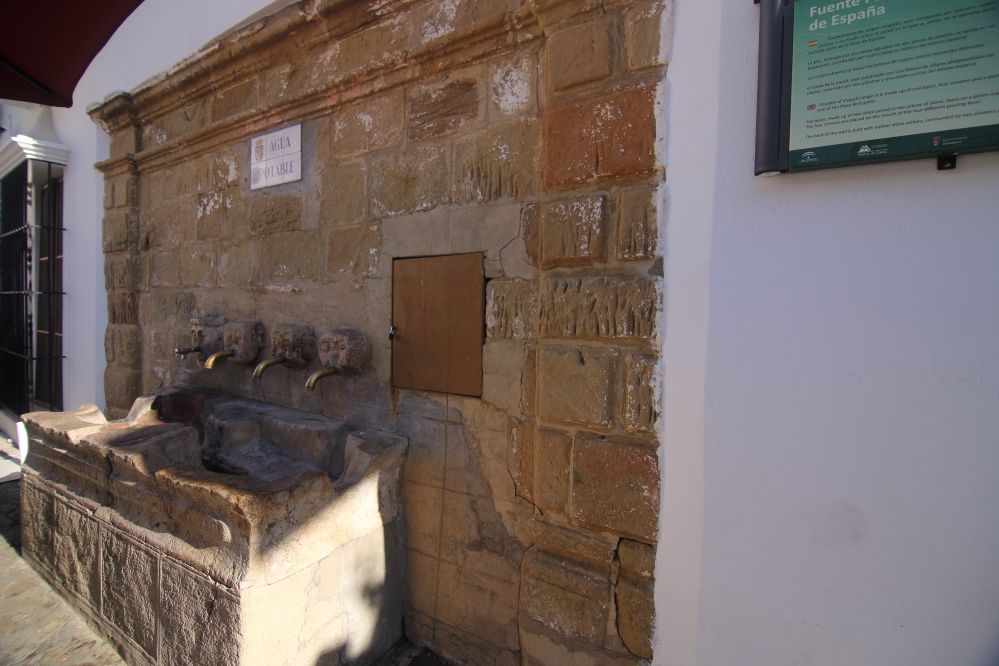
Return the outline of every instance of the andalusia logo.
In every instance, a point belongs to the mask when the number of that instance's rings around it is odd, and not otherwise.
[[[255,161],[261,161],[264,156],[264,142],[263,138],[257,138],[254,142],[254,151],[253,153]]]

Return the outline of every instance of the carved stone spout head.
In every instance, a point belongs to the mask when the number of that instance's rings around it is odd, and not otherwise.
[[[223,329],[224,319],[220,316],[214,314],[190,318],[190,345],[199,349],[203,358],[222,349]]]
[[[305,367],[316,355],[316,339],[314,330],[310,325],[279,324],[272,330],[271,341],[271,356],[286,358],[286,364],[296,367]]]
[[[233,352],[232,361],[243,365],[250,365],[254,363],[264,345],[265,332],[262,324],[257,321],[236,321],[226,323],[224,327],[223,342],[224,350]]]
[[[368,342],[366,336],[358,329],[340,328],[333,331],[328,332],[321,336],[319,342],[319,358],[324,367],[340,370],[360,370],[367,358],[368,350]]]

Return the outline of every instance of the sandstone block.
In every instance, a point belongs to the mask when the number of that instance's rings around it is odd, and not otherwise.
[[[646,277],[624,277],[602,276],[577,278],[554,278],[542,280],[540,294],[540,326],[542,335],[555,337],[578,338],[650,338],[654,334],[655,316],[658,304],[655,281]]]
[[[441,559],[466,571],[476,572],[498,580],[517,582],[521,553],[518,543],[505,529],[502,518],[495,508],[492,496],[473,496],[445,489],[443,500],[443,511],[441,541]]]
[[[572,200],[543,204],[541,208],[541,222],[542,268],[551,268],[563,266],[580,266],[602,261],[606,255],[605,201],[603,196],[590,196]]]
[[[125,210],[116,209],[105,214],[102,230],[103,236],[103,251],[107,253],[124,252],[136,245],[138,228],[136,215]]]
[[[210,98],[201,98],[190,102],[157,118],[154,123],[150,123],[144,127],[143,135],[144,145],[152,146],[157,145],[204,127],[210,123]]]
[[[320,275],[322,264],[321,244],[318,231],[298,231],[272,234],[258,238],[257,256],[261,279],[276,280],[305,279],[316,279]]]
[[[373,216],[382,217],[429,210],[448,203],[449,148],[445,143],[411,145],[405,152],[383,155],[373,159],[370,166],[371,178],[371,192],[370,203]]]
[[[626,539],[622,539],[618,553],[620,561],[620,576],[616,587],[617,621],[618,630],[624,644],[633,654],[648,659],[652,658],[652,641],[654,610],[654,579],[652,574],[654,567],[655,547]]]
[[[450,238],[449,213],[445,210],[434,210],[429,212],[390,218],[383,221],[381,225],[382,245],[381,252],[386,258],[424,256],[446,254],[450,253]],[[379,270],[387,275],[392,263],[388,260],[379,263]]]
[[[164,252],[149,252],[147,256],[149,260],[149,286],[154,287],[175,287],[180,286],[180,253],[176,251],[168,251]]]
[[[619,205],[617,255],[620,260],[639,260],[655,258],[657,254],[658,226],[656,204],[656,191],[654,187],[643,187],[624,190],[619,194]]]
[[[136,370],[108,364],[104,376],[104,384],[106,400],[109,409],[123,410],[126,414],[134,401],[141,393],[141,374]]]
[[[409,438],[409,444],[404,471],[404,477],[407,482],[412,481],[441,488],[444,484],[444,460],[446,448],[446,428],[443,422],[417,416],[400,415],[397,425],[398,433]]]
[[[376,225],[366,225],[359,227],[338,228],[331,231],[328,236],[326,259],[326,273],[334,277],[341,276],[360,278],[374,275],[378,272],[381,241],[380,228]]]
[[[597,645],[602,645],[606,633],[610,596],[610,582],[607,574],[563,560],[537,550],[532,550],[525,556],[522,569],[521,610],[523,614],[565,637],[585,641]]]
[[[458,140],[455,146],[454,182],[452,188],[452,196],[454,203],[462,204],[493,201],[501,199],[523,199],[535,190],[537,180],[538,124],[532,120],[492,126],[485,130]]]
[[[635,70],[666,64],[664,43],[670,33],[670,25],[663,25],[662,18],[669,0],[655,0],[640,3],[628,10],[625,15],[624,31],[625,35],[625,47],[629,69]]]
[[[596,646],[591,646],[563,637],[536,621],[522,618],[520,630],[522,665],[527,666],[548,666],[553,664],[579,666],[647,666],[647,662],[631,655],[624,655],[607,651]]]
[[[21,480],[21,536],[23,553],[46,568],[51,568],[53,563],[53,549],[52,544],[55,522],[54,506],[55,502],[51,494],[40,489],[30,482]]]
[[[446,81],[438,85],[420,86],[411,91],[408,97],[408,136],[412,141],[440,135],[453,131],[476,120],[481,114],[481,94],[479,82],[474,78],[464,77]]]
[[[116,131],[111,134],[111,138],[109,154],[110,159],[120,158],[138,152],[141,148],[141,134],[133,125],[127,125]]]
[[[387,21],[346,36],[338,43],[330,58],[324,63],[321,56],[312,73],[314,80],[340,80],[357,75],[402,58],[410,43],[412,26],[406,21]]]
[[[433,2],[415,10],[411,20],[416,29],[416,42],[425,45],[468,27],[479,21],[487,19],[511,7],[511,0],[449,0],[445,2]]]
[[[217,285],[216,268],[216,258],[213,244],[199,245],[186,245],[178,251],[179,257],[181,281],[183,285],[195,287],[212,287]]]
[[[490,101],[493,117],[511,117],[534,114],[537,108],[537,60],[531,53],[521,53],[514,56],[502,59],[493,64],[490,77]]]
[[[155,556],[109,529],[102,532],[102,614],[105,619],[134,641],[149,655],[156,655],[156,608],[157,568]]]
[[[112,363],[123,367],[138,370],[141,363],[141,328],[136,325],[119,325],[111,324],[106,328],[105,337],[105,357],[108,363]]]
[[[475,635],[448,625],[442,622],[437,624],[433,645],[436,652],[449,659],[450,663],[463,664],[473,664],[487,666],[519,666],[520,660],[515,652],[495,645]]]
[[[535,435],[535,425],[531,423],[520,423],[513,429],[508,461],[509,472],[514,482],[516,495],[532,502],[534,501]]]
[[[586,182],[651,173],[655,168],[654,143],[655,137],[654,88],[647,86],[600,95],[584,100],[550,107],[545,112],[543,122],[544,181],[547,187],[559,188]]]
[[[105,257],[105,287],[108,291],[125,289],[130,290],[134,289],[138,278],[136,260],[133,256],[126,255],[110,255]]]
[[[587,13],[599,8],[601,4],[600,0],[532,0],[529,5],[531,11],[535,13],[542,28],[546,35],[551,33],[559,24],[570,20],[576,16]]]
[[[379,150],[399,143],[403,137],[404,115],[404,103],[401,91],[394,91],[387,94],[367,99],[333,114],[331,128],[332,154],[337,157]]]
[[[251,284],[254,279],[255,258],[253,244],[245,242],[238,245],[220,248],[218,252],[218,259],[217,270],[219,286],[225,287],[230,286],[245,286]]]
[[[534,502],[545,514],[563,518],[567,517],[570,492],[570,483],[572,448],[572,439],[568,433],[547,429],[539,429],[536,435],[536,441]]]
[[[518,238],[520,231],[520,207],[517,203],[501,205],[465,207],[453,210],[451,215],[449,232],[451,252],[456,253],[482,251],[486,253],[487,258],[500,258],[500,252]]]
[[[108,310],[109,324],[133,324],[138,323],[138,305],[137,296],[134,292],[128,291],[108,293]]]
[[[437,607],[437,617],[442,621],[496,646],[510,650],[518,650],[518,639],[516,625],[519,581],[509,582],[442,562],[440,566]]]
[[[171,563],[163,562],[161,583],[161,664],[173,666],[196,664],[210,666],[235,666],[238,662],[240,622],[238,601],[228,592],[209,580]]]
[[[363,219],[367,212],[367,194],[366,185],[367,171],[364,162],[339,162],[334,166],[327,168],[321,174],[321,196],[320,213],[323,223],[328,222],[334,225],[349,224]]]
[[[248,215],[251,230],[255,233],[270,233],[282,231],[291,231],[299,228],[302,214],[302,199],[300,195],[254,194],[248,200]]]
[[[523,379],[523,371],[526,349],[523,343],[503,340],[493,340],[484,345],[482,360],[482,400],[505,412],[514,418],[522,418]]]
[[[536,548],[558,558],[591,567],[609,576],[613,562],[616,540],[605,536],[559,525],[540,519],[531,522],[531,530]]]
[[[538,290],[536,281],[522,280],[491,280],[487,283],[486,304],[486,331],[488,339],[532,339],[536,337],[538,325]]]
[[[540,393],[539,398],[539,413],[543,419],[557,423],[588,424],[609,428],[613,419],[613,394],[617,368],[617,350],[592,347],[543,347],[539,353]]]
[[[648,432],[653,431],[658,412],[655,395],[657,356],[648,354],[628,354],[624,360],[623,412],[621,422],[627,430],[635,432]]]
[[[646,443],[627,440],[603,439],[597,436],[579,435],[575,444],[572,477],[572,502],[574,519],[582,525],[648,541],[656,540],[659,503],[659,469],[657,452]]]
[[[176,291],[154,291],[149,296],[148,300],[144,301],[143,316],[143,324],[156,324],[166,322],[182,322],[187,323],[193,312],[196,305],[196,299],[193,293]]]
[[[212,122],[216,122],[222,119],[258,107],[258,81],[254,77],[240,82],[223,90],[216,92],[211,102],[211,114]]]
[[[611,41],[612,25],[610,21],[605,19],[599,19],[587,23],[574,25],[554,32],[546,42],[546,68],[549,84],[553,90],[564,90],[585,83],[598,81],[609,76],[611,72]]]

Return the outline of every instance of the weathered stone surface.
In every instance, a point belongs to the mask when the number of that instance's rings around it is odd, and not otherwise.
[[[248,79],[216,93],[211,104],[211,114],[212,122],[216,122],[229,116],[255,108],[258,104],[258,81],[254,79]]]
[[[600,0],[531,0],[528,6],[536,16],[546,35],[551,33],[559,24],[568,21],[576,16],[596,10],[601,6]]]
[[[654,0],[640,3],[628,10],[625,14],[624,32],[625,36],[625,47],[629,68],[634,70],[666,64],[664,45],[671,32],[671,26],[663,24],[663,12],[669,12],[670,0]]]
[[[657,452],[646,443],[617,439],[603,439],[597,436],[578,435],[574,448],[572,482],[572,503],[574,519],[583,525],[647,541],[656,540],[659,503],[659,469]]]
[[[128,291],[120,291],[108,293],[108,319],[110,324],[134,324],[138,323],[138,301],[137,296],[134,292]]]
[[[444,422],[418,416],[400,415],[398,425],[399,432],[405,433],[409,440],[409,448],[406,460],[404,474],[406,480],[439,487],[444,486],[444,462],[446,446],[446,427]]]
[[[491,18],[499,13],[510,9],[512,4],[511,0],[444,0],[446,1],[427,3],[414,11],[411,20],[416,29],[417,42],[425,46],[437,40],[447,41],[448,36],[468,28],[474,23]]]
[[[209,666],[228,666],[238,664],[240,623],[238,600],[210,580],[168,562],[163,563],[161,579],[161,662],[166,666],[183,666],[194,664]]]
[[[513,429],[508,459],[508,468],[515,485],[515,492],[517,496],[532,502],[534,501],[534,494],[535,444],[536,440],[535,433],[536,428],[533,422],[519,424]]]
[[[538,324],[538,291],[536,282],[527,280],[491,280],[487,283],[486,300],[486,334],[489,339],[532,339],[537,336]]]
[[[105,258],[105,288],[109,291],[123,289],[131,289],[135,288],[137,277],[137,261],[134,256],[124,255],[110,255]]]
[[[610,574],[615,552],[616,539],[612,539],[604,535],[595,534],[538,519],[531,522],[531,529],[536,548],[561,559],[571,561],[591,567],[603,573]]]
[[[404,485],[404,491],[406,510],[408,548],[435,557],[439,555],[443,492],[441,488],[408,480]]]
[[[238,245],[223,248],[218,251],[217,275],[219,286],[225,287],[230,286],[246,286],[253,282],[255,274],[255,262],[254,247],[252,243],[245,242]]]
[[[339,162],[322,171],[322,189],[320,211],[322,222],[337,225],[353,223],[364,218],[367,212],[367,192],[366,185],[367,171],[364,162]]]
[[[561,559],[535,549],[525,556],[522,570],[521,613],[565,637],[583,640],[601,646],[605,636],[610,603],[610,583],[608,574]]]
[[[502,410],[514,418],[522,418],[522,389],[524,380],[522,373],[526,348],[522,343],[503,340],[493,340],[484,345],[482,357],[482,400]]]
[[[134,400],[141,393],[141,374],[136,370],[114,365],[109,365],[105,370],[104,379],[105,396],[109,409],[113,407],[117,409],[116,415],[120,414],[121,410],[127,411]]]
[[[105,357],[108,362],[116,364],[126,368],[139,369],[141,362],[141,327],[134,325],[108,325],[105,334]]]
[[[533,120],[492,126],[478,133],[459,139],[455,146],[454,184],[451,191],[454,203],[490,202],[500,199],[522,199],[535,191],[537,181],[538,125]]]
[[[410,42],[411,24],[403,20],[390,20],[348,35],[326,52],[318,57],[312,68],[313,78],[316,82],[342,79],[357,75],[401,58]]]
[[[410,147],[403,153],[383,155],[373,159],[370,166],[371,180],[370,206],[373,215],[379,217],[426,211],[449,202],[448,180],[449,168],[449,147],[444,143],[421,144]]]
[[[144,298],[142,312],[143,324],[156,324],[164,322],[187,322],[192,315],[196,305],[196,299],[193,293],[184,291],[176,291],[158,290],[151,293],[148,298]]]
[[[382,243],[381,252],[387,259],[379,264],[379,272],[390,276],[391,263],[390,258],[448,254],[450,250],[450,234],[449,213],[444,210],[434,210],[429,212],[390,218],[383,221],[381,225]]]
[[[589,196],[572,200],[543,204],[541,210],[541,220],[542,268],[586,265],[601,261],[606,257],[605,201],[603,196]]]
[[[33,482],[21,481],[21,529],[22,549],[23,553],[44,567],[49,568],[53,565],[53,530],[55,522],[54,511],[54,500],[51,494],[40,489]]]
[[[658,412],[655,396],[657,356],[649,354],[628,354],[624,359],[623,413],[621,419],[622,424],[627,430],[635,432],[648,432],[653,431]]]
[[[180,286],[180,253],[176,251],[167,251],[165,252],[151,252],[146,255],[149,261],[149,273],[148,278],[150,287],[175,287]]]
[[[434,617],[436,610],[439,560],[417,551],[410,550],[407,554],[407,574],[406,578],[407,598],[407,607],[425,616]]]
[[[436,136],[453,131],[477,119],[480,114],[482,96],[478,79],[466,78],[449,79],[438,85],[421,86],[410,92],[408,102],[408,137],[415,140]]]
[[[483,251],[488,258],[499,258],[501,251],[516,240],[520,232],[520,207],[517,203],[500,205],[465,207],[453,210],[450,221],[450,252],[455,253]]]
[[[597,347],[543,347],[539,353],[540,392],[539,399],[539,413],[542,419],[558,423],[585,424],[609,427],[613,419],[613,387],[616,374],[618,353],[614,350]]]
[[[517,540],[512,538],[504,526],[502,518],[495,508],[493,498],[488,496],[473,496],[462,493],[444,490],[443,515],[441,526],[441,559],[455,565],[463,570],[477,572],[496,579],[512,582],[518,580],[519,561],[522,554]]]
[[[496,646],[510,650],[518,650],[518,639],[516,625],[519,581],[509,582],[443,562],[440,567],[438,588],[437,613],[440,620],[454,627],[468,632],[483,639]]]
[[[458,629],[442,622],[437,624],[433,645],[435,654],[439,654],[455,663],[462,664],[472,664],[494,666],[519,666],[520,662],[517,654],[510,650],[502,648],[482,639],[478,636],[472,633]]]
[[[539,429],[536,434],[534,503],[547,515],[562,518],[567,517],[570,492],[570,484],[572,449],[572,438],[568,433],[547,429]]]
[[[109,212],[105,215],[102,228],[103,238],[103,251],[107,253],[124,252],[136,245],[138,228],[136,215],[125,210],[118,209]]]
[[[376,225],[366,225],[359,227],[339,228],[331,231],[328,237],[326,260],[326,273],[332,276],[350,276],[356,278],[362,278],[376,274],[379,267],[379,251],[381,244],[380,228]]]
[[[509,117],[534,114],[537,107],[537,62],[532,53],[521,53],[495,62],[492,66],[490,80],[490,96],[491,110],[494,116]]]
[[[522,665],[527,666],[548,666],[555,664],[562,666],[644,666],[648,663],[636,657],[614,653],[579,641],[566,638],[549,629],[539,622],[522,617],[520,630]]]
[[[632,337],[649,338],[654,334],[655,316],[658,300],[654,279],[642,277],[604,277],[542,279],[540,295],[540,320],[541,334],[546,336],[574,338],[627,338]]]
[[[180,276],[182,285],[194,287],[211,287],[217,285],[216,270],[216,258],[214,245],[186,245],[178,251],[180,259]]]
[[[652,659],[652,642],[654,611],[654,583],[653,572],[655,556],[655,547],[630,540],[623,539],[619,547],[620,575],[616,590],[617,622],[619,633],[626,647],[634,654],[647,659]]]
[[[611,72],[611,45],[612,23],[606,19],[599,19],[587,23],[574,25],[554,32],[546,42],[546,68],[549,84],[555,90],[564,90],[580,84],[597,81],[607,77]]]
[[[656,190],[652,187],[643,187],[624,190],[619,194],[617,255],[620,260],[639,260],[655,258],[657,254],[658,230],[656,202]]]
[[[310,278],[317,278],[321,272],[322,262],[322,249],[319,233],[312,231],[298,231],[272,234],[259,238],[257,253],[260,278],[267,280],[284,280]]]
[[[544,182],[550,188],[560,188],[584,182],[651,173],[655,167],[654,145],[655,133],[654,105],[655,91],[650,86],[611,93],[548,108],[544,114],[543,137],[545,159],[544,168]]]
[[[401,91],[395,91],[387,94],[367,99],[331,115],[332,154],[336,156],[351,155],[383,149],[399,143],[403,136],[404,112],[405,105]]]
[[[249,220],[251,230],[256,233],[269,233],[299,229],[302,212],[302,197],[298,195],[254,194],[249,199]]]
[[[157,578],[155,557],[149,552],[112,531],[103,531],[102,536],[102,616],[135,642],[149,655],[156,655],[156,600]]]

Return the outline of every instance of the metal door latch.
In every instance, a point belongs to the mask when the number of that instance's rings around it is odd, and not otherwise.
[[[388,339],[390,340],[394,340],[397,334],[397,333],[396,329],[394,325],[390,325],[388,333]]]

